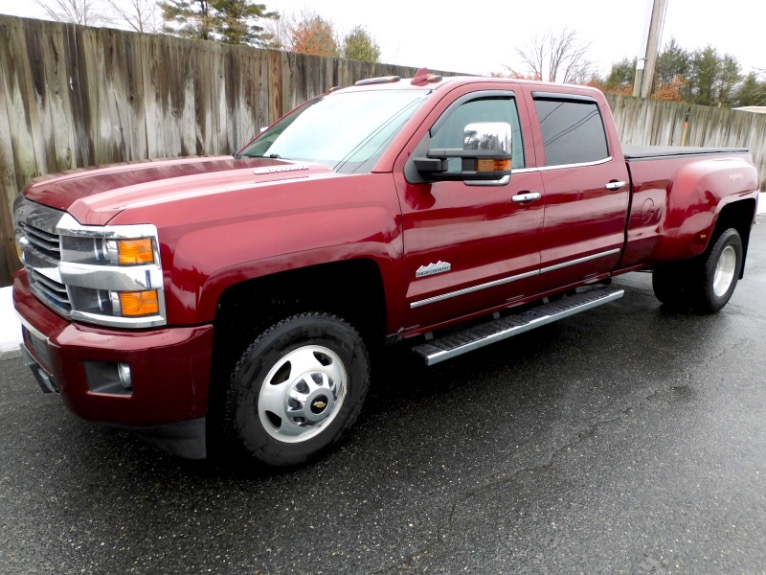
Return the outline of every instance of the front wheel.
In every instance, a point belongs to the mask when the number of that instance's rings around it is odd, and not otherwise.
[[[743,257],[743,250],[741,238],[737,230],[730,227],[720,235],[708,253],[698,264],[698,268],[690,279],[687,288],[693,309],[699,313],[716,313],[727,304],[734,291],[741,272]]]
[[[230,451],[268,466],[281,467],[296,465],[317,457],[338,442],[344,433],[356,420],[369,387],[369,359],[363,340],[352,326],[334,315],[314,312],[293,315],[274,324],[256,337],[240,358],[225,389],[222,418],[223,439]]]

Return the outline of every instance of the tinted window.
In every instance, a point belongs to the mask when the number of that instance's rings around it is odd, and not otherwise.
[[[466,102],[453,111],[433,136],[431,143],[431,148],[463,148],[464,140],[464,129],[467,124],[478,122],[501,122],[510,123],[512,131],[512,140],[513,168],[521,168],[525,166],[523,145],[517,109],[514,98],[504,97],[506,98],[482,98]],[[450,161],[449,171],[460,171],[461,167],[460,159],[455,158]]]
[[[605,159],[609,156],[608,147],[603,122],[596,102],[540,99],[536,99],[535,103],[543,137],[547,166],[586,163]]]

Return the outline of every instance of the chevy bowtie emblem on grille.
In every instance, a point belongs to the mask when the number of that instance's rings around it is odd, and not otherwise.
[[[418,278],[432,275],[451,271],[451,263],[442,261],[441,260],[436,263],[432,263],[426,266],[420,266],[416,272],[416,277]]]

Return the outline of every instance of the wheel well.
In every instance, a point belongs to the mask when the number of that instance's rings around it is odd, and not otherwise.
[[[255,335],[272,323],[292,314],[307,311],[322,311],[342,317],[358,330],[369,347],[381,346],[385,340],[386,315],[383,282],[377,265],[374,261],[360,259],[336,262],[287,271],[243,282],[227,289],[219,300],[215,317],[214,358],[215,368],[229,370]]]
[[[755,217],[756,205],[755,200],[745,200],[730,204],[724,207],[718,217],[715,229],[710,245],[712,246],[720,235],[727,229],[732,228],[736,229],[741,237],[743,249],[743,258],[742,267],[740,273],[740,280],[744,275],[744,271],[749,242],[751,228]]]

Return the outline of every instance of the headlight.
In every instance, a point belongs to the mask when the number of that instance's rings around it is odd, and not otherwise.
[[[61,262],[59,266],[62,281],[67,288],[72,305],[72,318],[90,322],[121,327],[153,327],[165,324],[165,300],[162,285],[162,271],[156,227],[148,224],[128,226],[82,226],[67,214],[59,222],[57,228],[61,238]]]
[[[129,327],[154,327],[166,323],[165,314],[163,282],[156,228],[150,224],[99,227],[80,225],[69,216],[65,216],[59,224],[58,229],[61,234],[61,277],[71,296],[73,318],[109,325]]]
[[[106,234],[113,237],[114,233],[111,228],[105,227],[100,233],[91,227],[91,234],[83,235],[81,226],[79,236],[68,236],[60,226],[59,228],[63,233],[61,237],[62,261],[77,263],[99,265],[128,266],[154,264],[158,262],[158,251],[154,237],[145,237],[125,239],[115,239],[111,237],[102,237]],[[129,230],[130,226],[119,226],[120,234],[129,234],[150,233],[146,225],[140,225],[141,230]]]
[[[83,226],[67,213],[22,199],[16,201],[17,244],[22,252],[24,265],[28,271],[32,290],[44,303],[59,313],[74,320],[110,326],[131,328],[154,327],[167,324],[157,228],[151,224],[106,226]]]

